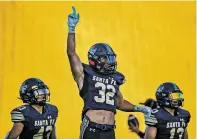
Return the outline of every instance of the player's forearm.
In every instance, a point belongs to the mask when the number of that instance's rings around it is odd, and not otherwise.
[[[11,133],[7,136],[8,137],[4,139],[17,139],[18,137],[18,135],[14,135]]]
[[[134,105],[129,102],[126,100],[121,100],[123,101],[118,101],[117,105],[117,109],[122,110],[120,111],[131,112],[142,112],[148,115],[150,115],[151,111],[151,108],[144,106],[140,106]]]
[[[155,139],[156,135],[152,135],[152,133],[145,133],[144,138],[145,139]]]
[[[145,132],[145,134],[144,139],[155,139],[157,134],[157,128],[153,126],[147,126]]]
[[[17,139],[17,137],[7,137],[9,138],[5,138],[8,139]]]
[[[7,136],[9,137],[5,139],[17,139],[17,137],[15,137]]]
[[[188,136],[187,129],[184,134],[184,139],[188,139]]]
[[[184,139],[189,139],[188,136],[189,135],[184,135]]]
[[[56,134],[52,134],[49,139],[57,139]]]
[[[56,136],[56,127],[54,127],[50,135],[49,139],[57,139]]]
[[[122,101],[124,102],[118,104],[117,109],[122,111],[129,112],[133,112],[134,110],[135,105],[132,104],[126,100]]]
[[[67,44],[67,54],[68,56],[72,56],[76,54],[75,49],[75,33],[68,33]]]

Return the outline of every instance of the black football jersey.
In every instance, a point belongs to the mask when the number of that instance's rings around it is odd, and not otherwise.
[[[184,139],[184,136],[185,130],[190,120],[190,113],[187,111],[183,109],[179,108],[177,109],[176,114],[175,116],[172,115],[167,111],[163,108],[156,108],[158,109],[153,109],[152,112],[151,116],[146,116],[145,121],[146,125],[151,126],[153,126],[157,128],[157,132],[156,139]]]
[[[18,107],[11,111],[11,116],[12,122],[16,123],[17,122],[21,122],[25,125],[24,126],[23,130],[19,137],[19,139],[49,139],[50,134],[53,129],[55,125],[56,120],[58,115],[58,110],[56,106],[50,104],[46,104],[44,110],[43,114],[40,113],[30,105],[23,105],[19,107]]]
[[[116,98],[117,94],[119,91],[119,87],[124,83],[125,79],[124,75],[118,72],[116,72],[112,74],[102,74],[97,72],[91,67],[89,65],[83,64],[84,74],[84,81],[82,89],[80,91],[80,96],[83,98],[84,102],[83,114],[87,112],[89,110],[107,110],[116,113]]]

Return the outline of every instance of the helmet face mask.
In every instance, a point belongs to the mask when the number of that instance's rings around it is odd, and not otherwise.
[[[90,48],[90,49],[88,53],[88,58],[90,66],[91,66],[99,72],[104,74],[108,74],[116,72],[117,63],[116,60],[116,54],[115,54],[110,46],[106,44],[102,43],[98,43],[94,45]]]
[[[36,104],[43,105],[47,102],[51,101],[50,100],[50,94],[48,89],[36,89],[38,90],[34,90],[33,93],[35,97],[35,100]]]
[[[177,108],[181,106],[183,106],[183,101],[184,101],[182,92],[170,92],[168,96],[171,103],[171,107],[173,108]]]
[[[181,91],[177,85],[173,83],[167,82],[168,83],[164,83],[160,85],[156,92],[156,96],[158,104],[161,106],[169,108],[175,109],[179,107],[182,107],[183,105],[184,100],[182,91]]]
[[[31,105],[38,105],[42,106],[46,104],[46,102],[50,101],[50,92],[47,86],[40,80],[36,78],[30,78],[26,80],[25,80],[21,86],[20,91],[20,99],[22,99],[23,103],[27,103]]]

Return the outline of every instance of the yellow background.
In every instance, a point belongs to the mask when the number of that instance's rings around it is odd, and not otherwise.
[[[7,131],[11,128],[12,124],[9,113],[13,108],[22,104],[17,98],[19,95],[19,88],[21,84],[26,78],[33,77],[37,77],[41,79],[50,87],[51,93],[51,102],[59,107],[59,118],[57,122],[57,134],[59,139],[77,139],[79,136],[79,128],[81,117],[81,110],[84,103],[79,96],[78,91],[71,74],[65,46],[67,35],[67,15],[72,12],[71,7],[74,4],[80,13],[80,21],[76,29],[77,51],[82,61],[87,62],[87,52],[91,45],[97,42],[105,42],[112,46],[117,54],[118,66],[118,70],[126,76],[127,81],[121,88],[123,96],[134,104],[145,100],[148,97],[154,97],[154,93],[158,85],[165,81],[172,81],[177,83],[184,92],[185,102],[184,108],[190,110],[192,117],[188,129],[190,139],[194,139],[196,135],[196,114],[196,95],[195,80],[196,74],[195,63],[195,32],[196,28],[195,9],[195,2],[0,2],[0,138],[3,139]],[[117,139],[137,139],[137,136],[128,131],[127,122],[127,117],[129,113],[119,112],[116,116],[117,129],[116,130]],[[143,114],[140,113],[136,114],[139,118],[141,131],[145,129]]]

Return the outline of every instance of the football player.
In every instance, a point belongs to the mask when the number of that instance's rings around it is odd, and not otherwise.
[[[148,115],[152,112],[149,107],[141,106],[136,106],[123,99],[119,89],[120,85],[124,84],[125,79],[124,75],[117,71],[116,70],[117,64],[116,59],[116,55],[113,50],[108,44],[104,43],[97,43],[93,45],[90,49],[88,53],[88,57],[89,65],[82,63],[81,62],[75,50],[76,45],[75,36],[75,28],[79,20],[79,14],[76,13],[76,9],[73,7],[73,13],[68,15],[68,23],[69,31],[68,29],[67,48],[67,53],[69,60],[71,69],[74,79],[77,83],[80,95],[84,101],[84,106],[82,114],[82,118],[83,120],[81,125],[80,134],[80,139],[115,139],[115,135],[114,131],[115,125],[115,121],[114,117],[116,113],[116,109],[128,112],[137,111],[142,112]]]
[[[145,134],[145,133],[139,130],[139,123],[137,117],[133,116],[135,115],[130,114],[128,118],[128,122],[129,130],[136,133],[139,137],[143,139]],[[140,104],[150,107],[152,109],[156,109],[158,107],[157,104],[157,103],[154,99],[148,98],[144,103],[140,103]]]
[[[179,87],[174,83],[170,82],[165,82],[159,86],[156,92],[156,98],[157,102],[160,107],[161,108],[153,109],[151,114],[150,116],[146,115],[145,116],[145,122],[147,126],[145,135],[145,139],[188,139],[187,128],[187,126],[190,120],[190,113],[186,110],[185,110],[179,107],[183,106],[183,103],[184,99],[183,98],[183,94]]]
[[[11,117],[12,121],[14,124],[6,139],[17,139],[19,136],[19,139],[56,139],[55,124],[58,115],[58,111],[57,107],[51,104],[46,103],[50,98],[50,94],[49,89],[45,83],[44,85],[44,82],[37,78],[29,78],[23,82],[20,88],[20,98],[25,104],[16,108],[11,111]]]

